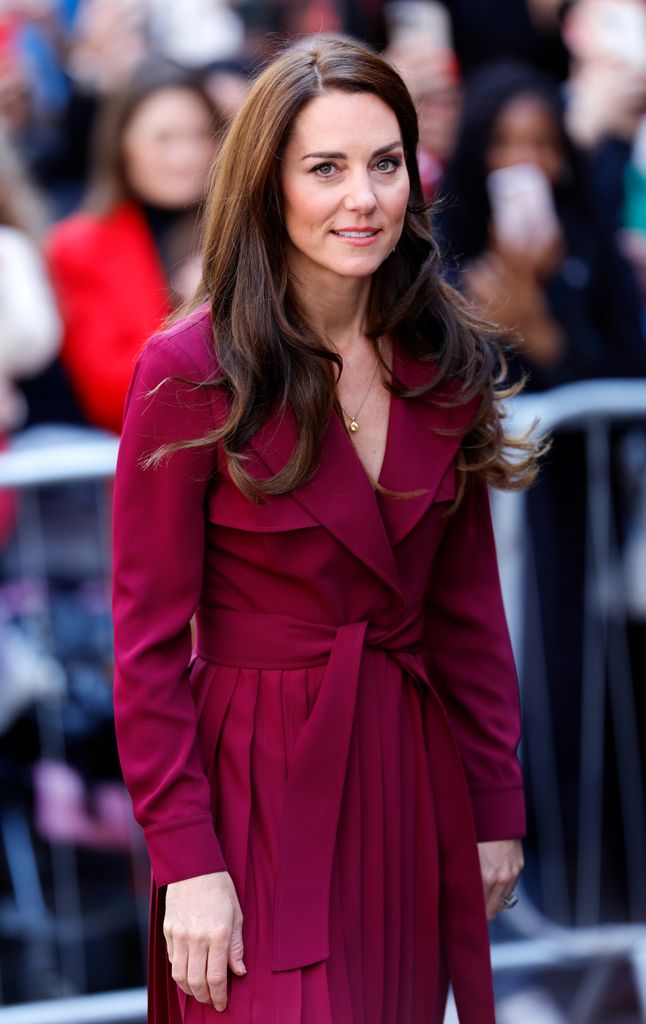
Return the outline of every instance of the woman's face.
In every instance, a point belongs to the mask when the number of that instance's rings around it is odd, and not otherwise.
[[[160,89],[148,97],[137,107],[126,128],[122,142],[126,177],[131,190],[144,202],[170,209],[187,207],[199,201],[203,191],[208,170],[215,153],[216,145],[212,131],[211,114],[206,104],[192,90],[176,87]]]
[[[553,116],[540,98],[530,95],[519,95],[503,107],[494,124],[486,156],[487,172],[523,163],[530,163],[539,167],[554,186],[562,171],[564,160],[558,127]]]
[[[402,231],[410,189],[400,128],[394,112],[381,100],[372,94],[331,91],[312,99],[297,116],[281,161],[281,178],[289,264],[297,279],[339,277],[364,278],[374,273],[395,247]]]

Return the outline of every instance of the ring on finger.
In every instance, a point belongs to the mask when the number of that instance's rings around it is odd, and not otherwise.
[[[515,888],[509,895],[502,897],[501,904],[501,910],[508,910],[512,909],[516,906],[519,901],[519,894]]]

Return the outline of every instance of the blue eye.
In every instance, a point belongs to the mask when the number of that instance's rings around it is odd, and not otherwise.
[[[401,165],[401,161],[399,158],[391,157],[385,157],[380,159],[376,165],[377,170],[386,173],[393,173]]]
[[[317,174],[322,177],[331,177],[333,172],[336,170],[336,166],[333,163],[327,162],[318,165],[311,169],[311,172]]]

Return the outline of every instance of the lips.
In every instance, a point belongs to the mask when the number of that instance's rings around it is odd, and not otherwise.
[[[344,228],[334,230],[331,232],[340,237],[355,239],[366,239],[375,237],[379,233],[381,229],[377,228]]]

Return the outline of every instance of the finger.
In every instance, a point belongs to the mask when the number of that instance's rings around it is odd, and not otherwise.
[[[513,880],[506,871],[505,873],[496,875],[488,887],[486,893],[487,915],[489,920],[494,920],[503,908],[503,898],[509,891],[513,890]]]
[[[163,925],[163,933],[166,944],[168,959],[172,964],[174,952],[174,943],[172,935],[172,930],[165,917]]]
[[[173,957],[171,971],[173,979],[183,992],[184,991],[188,996],[193,994],[188,983],[187,976],[188,952],[185,945],[176,944]]]
[[[495,920],[504,908],[502,900],[503,896],[502,890],[496,889],[491,895],[487,903],[487,917],[489,921]]]
[[[234,917],[228,953],[228,962],[234,972],[239,975],[243,976],[246,972],[246,967],[244,963],[244,945],[242,933],[242,924],[243,920],[241,912],[237,911]]]
[[[194,997],[201,1003],[212,1003],[206,976],[207,968],[207,956],[208,948],[206,942],[202,940],[192,940],[189,945],[187,972],[187,981]]]
[[[505,900],[514,895],[518,872],[513,871],[508,880],[503,880],[496,888],[495,894],[492,894],[492,903],[495,907],[497,901],[497,908],[495,916],[503,910],[506,909],[505,904]],[[507,879],[507,874],[504,879]]]
[[[486,893],[486,912],[487,918],[490,922],[495,919],[502,908],[502,890],[496,885],[490,887]]]
[[[227,934],[225,941],[219,940],[212,942],[209,948],[207,956],[206,978],[212,1004],[217,1011],[225,1011],[227,1004],[227,962],[228,938]]]

